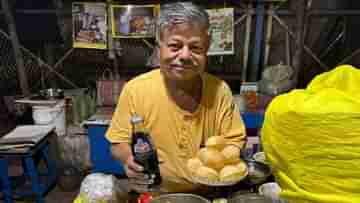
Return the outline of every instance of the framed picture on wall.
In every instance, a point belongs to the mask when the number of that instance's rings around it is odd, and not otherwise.
[[[112,5],[112,34],[114,38],[146,38],[155,36],[155,13],[156,15],[155,5]]]
[[[73,33],[73,48],[86,48],[107,49],[107,12],[105,3],[93,3],[77,2],[72,3],[72,11]]]
[[[210,31],[212,39],[210,48],[207,55],[227,55],[234,54],[234,8],[223,8],[221,9],[211,9],[207,10],[209,15],[210,25]]]

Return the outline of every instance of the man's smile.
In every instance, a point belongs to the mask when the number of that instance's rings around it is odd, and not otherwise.
[[[172,69],[180,71],[193,70],[193,67],[191,66],[175,65],[170,65],[170,66]]]

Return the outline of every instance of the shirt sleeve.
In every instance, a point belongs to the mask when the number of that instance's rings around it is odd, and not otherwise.
[[[130,135],[131,129],[130,118],[134,111],[134,106],[133,99],[131,93],[130,88],[128,84],[126,84],[123,89],[120,96],[114,113],[112,118],[111,123],[106,133],[106,137],[109,141],[111,143],[130,143]]]
[[[241,148],[244,146],[246,139],[246,131],[244,123],[240,115],[238,108],[234,102],[233,99],[232,93],[229,87],[228,87],[225,82],[223,89],[223,95],[221,109],[219,110],[220,126],[220,135],[224,137],[227,141],[227,143],[235,145]]]

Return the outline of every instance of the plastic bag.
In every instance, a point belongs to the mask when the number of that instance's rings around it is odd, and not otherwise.
[[[58,137],[58,140],[62,159],[65,165],[70,165],[74,167],[80,171],[85,171],[89,170],[92,166],[90,158],[90,146],[88,136],[84,130],[84,129],[78,126],[72,125],[68,125],[67,132],[66,136]]]
[[[282,93],[286,92],[291,89],[292,89],[294,85],[294,81],[289,79],[290,80],[285,80],[280,82],[276,82],[269,80],[265,79],[261,79],[258,84],[259,84],[259,92],[260,92],[267,95],[278,95]]]
[[[360,116],[360,70],[348,65],[343,65],[329,72],[317,76],[308,86],[306,90],[294,90],[289,93],[278,96],[273,100],[266,111],[264,124],[262,130],[262,142],[267,159],[271,164],[275,176],[282,189],[281,196],[288,199],[292,203],[351,203],[360,202]]]
[[[106,68],[103,72],[101,78],[96,81],[97,85],[97,105],[100,106],[114,106],[117,104],[118,98],[121,93],[123,87],[126,82],[125,80],[120,78],[120,76],[114,75],[110,69]],[[107,77],[106,73],[108,73]]]
[[[294,72],[291,66],[284,65],[281,63],[279,64],[274,66],[270,66],[265,69],[262,74],[262,78],[259,82],[259,92],[269,95],[277,95],[281,93],[283,93],[291,89],[294,85],[293,76]]]
[[[262,73],[262,78],[268,80],[274,81],[275,82],[279,82],[290,79],[293,76],[294,72],[291,66],[281,64],[283,63],[281,61],[280,64],[274,66],[270,66],[265,69]]]
[[[79,196],[75,199],[74,203],[115,203],[119,201],[117,201],[116,190],[116,181],[114,176],[100,173],[94,173],[85,177],[85,178],[81,184]]]
[[[89,118],[96,110],[96,100],[95,91],[91,91],[90,89],[84,88],[80,88],[78,89],[74,89],[64,90],[64,94],[68,99],[66,104],[67,110],[66,116],[67,124],[80,124],[85,120]]]

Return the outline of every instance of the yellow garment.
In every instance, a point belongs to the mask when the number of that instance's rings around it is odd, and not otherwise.
[[[157,69],[142,75],[128,82],[125,86],[120,97],[118,105],[114,113],[111,124],[106,134],[106,136],[111,143],[130,142],[130,116],[134,114],[140,115],[144,118],[145,124],[151,135],[157,148],[160,162],[163,162],[160,166],[161,173],[165,188],[171,191],[184,191],[191,190],[196,186],[191,183],[190,173],[186,168],[186,163],[188,159],[194,157],[198,151],[200,147],[208,137],[216,135],[224,136],[228,143],[243,147],[245,136],[245,128],[237,108],[233,102],[231,91],[225,82],[214,77],[206,73],[202,76],[203,82],[203,93],[200,105],[194,113],[183,110],[175,104],[169,96],[163,81],[163,77],[159,69]]]
[[[91,203],[90,199],[89,201],[85,194],[79,194],[73,202],[74,203]],[[99,200],[95,202],[98,203],[107,203],[111,201],[103,200]]]
[[[89,203],[85,201],[81,198],[81,197],[76,197],[76,198],[73,203]]]
[[[360,99],[360,70],[347,65],[343,65],[329,72],[317,76],[308,86],[305,90],[294,90],[289,93],[276,97],[269,106],[266,112],[264,124],[262,130],[262,142],[267,159],[271,163],[276,179],[283,190],[281,196],[287,199],[292,203],[360,203]]]

